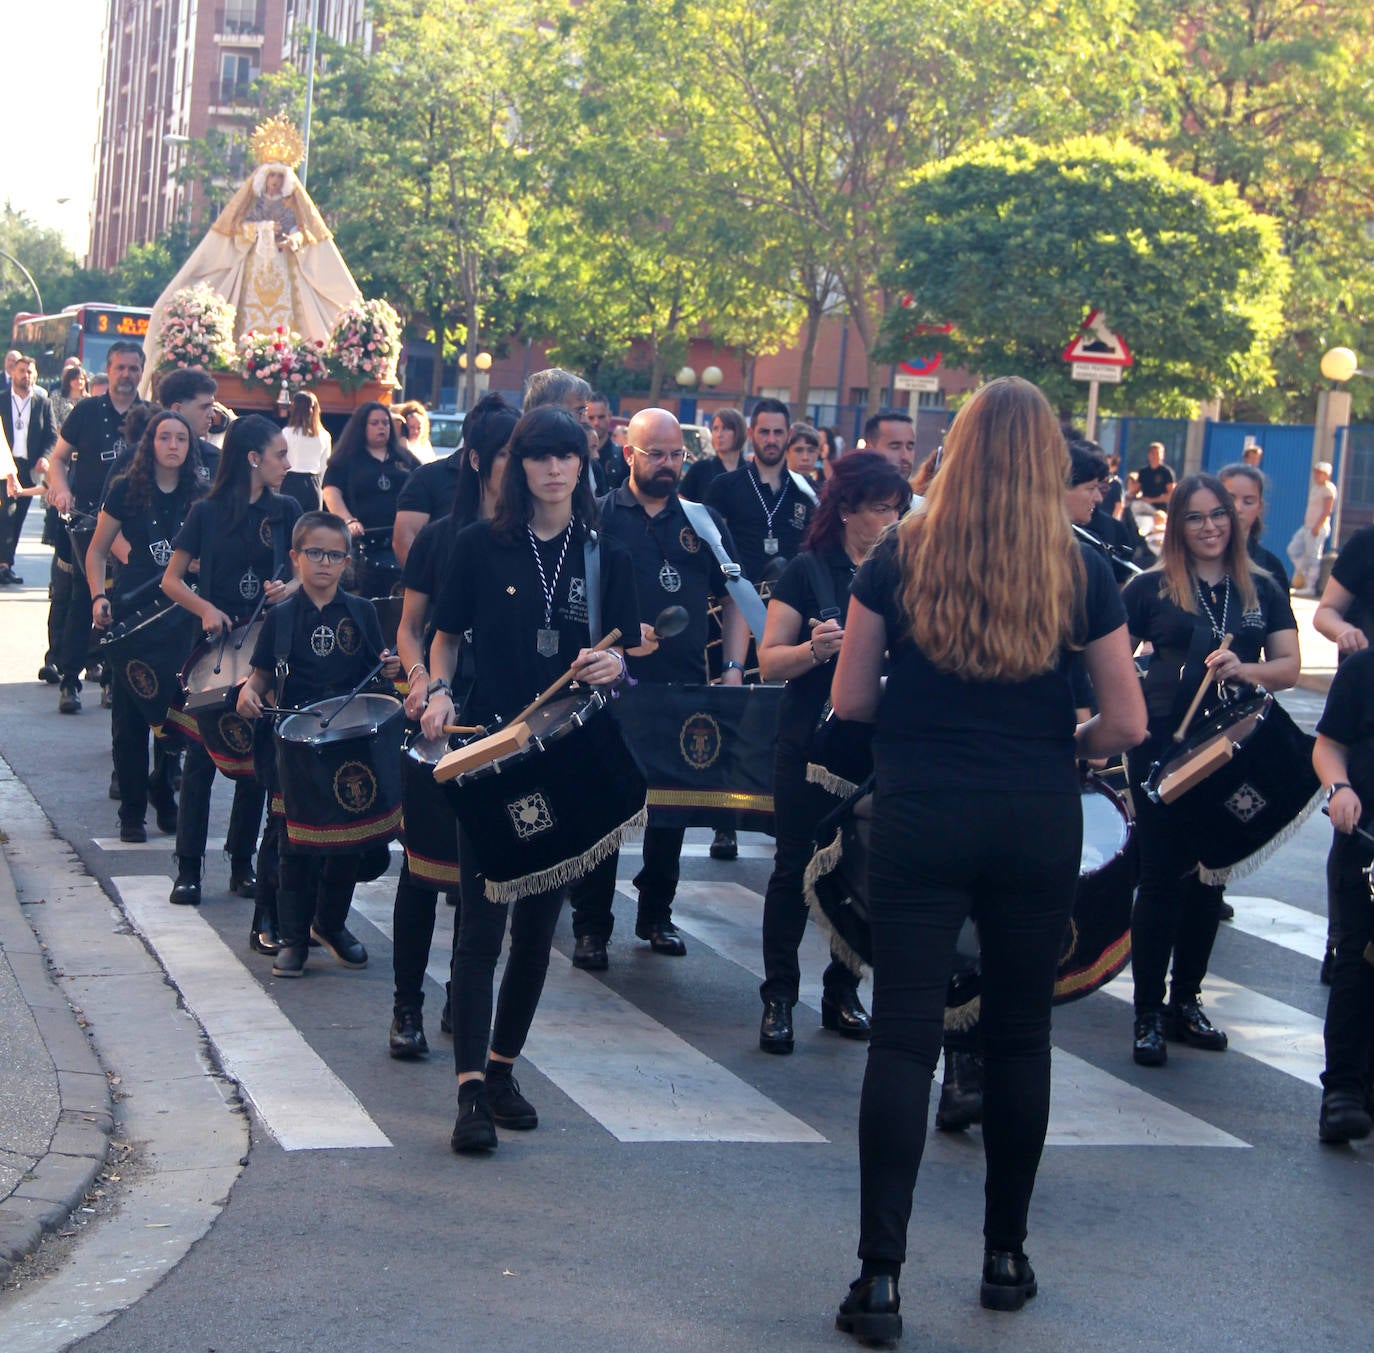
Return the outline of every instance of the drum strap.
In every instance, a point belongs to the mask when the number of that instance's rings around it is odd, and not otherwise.
[[[821,612],[840,609],[830,574],[816,551],[810,550],[802,553],[799,557],[805,561],[804,565],[806,569]]]
[[[762,639],[767,610],[752,583],[743,577],[740,567],[725,550],[723,540],[709,509],[704,505],[679,496],[679,502],[694,532],[711,550],[726,580],[727,591],[744,616],[756,640]]]
[[[583,544],[589,639],[589,646],[595,646],[603,636],[601,625],[601,550],[599,534],[590,530]]]
[[[789,475],[794,486],[813,507],[819,507],[819,498],[811,482],[798,472],[793,470],[788,470]]]

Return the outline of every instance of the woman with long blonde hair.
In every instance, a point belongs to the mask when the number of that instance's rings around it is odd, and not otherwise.
[[[955,418],[925,504],[877,543],[855,580],[831,700],[839,717],[873,721],[876,774],[869,880],[874,982],[872,1032],[860,1106],[860,1274],[840,1308],[835,1325],[863,1341],[895,1340],[901,1329],[898,1283],[924,1138],[932,1073],[941,1048],[946,987],[960,927],[970,914],[979,926],[985,1078],[983,1127],[987,1172],[982,1304],[1013,1311],[1037,1290],[1023,1247],[1029,1203],[1049,1117],[1051,999],[1058,960],[1077,885],[1083,826],[1075,758],[1119,753],[1143,737],[1146,717],[1127,642],[1124,612],[1106,560],[1074,543],[1065,503],[1069,456],[1053,412],[1035,385],[1004,377],[977,390]],[[1076,727],[1069,668],[1082,654],[1101,713]],[[885,650],[890,656],[886,685],[880,685]]]
[[[1143,785],[1206,674],[1221,683],[1249,683],[1275,692],[1295,685],[1301,668],[1296,624],[1285,589],[1266,572],[1252,568],[1245,533],[1229,492],[1219,479],[1204,473],[1182,479],[1171,495],[1160,566],[1128,583],[1123,594],[1133,646],[1148,641],[1154,648],[1144,685],[1150,737],[1127,757],[1142,870],[1132,918],[1132,961],[1135,1013],[1132,1056],[1139,1065],[1160,1066],[1167,1061],[1167,1040],[1214,1052],[1226,1049],[1228,1037],[1208,1020],[1199,995],[1222,912],[1222,887],[1201,882],[1196,852],[1171,829],[1170,817],[1144,791]],[[1165,1005],[1165,982],[1172,958],[1170,1001]],[[1229,633],[1233,642],[1223,649],[1220,642]]]

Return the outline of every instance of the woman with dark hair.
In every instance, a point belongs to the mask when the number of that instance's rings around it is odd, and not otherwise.
[[[759,656],[764,681],[785,681],[775,744],[774,785],[776,848],[774,868],[766,890],[762,926],[765,979],[759,991],[764,1006],[758,1042],[764,1051],[786,1055],[794,1050],[793,1009],[799,998],[798,952],[808,916],[802,887],[816,824],[830,806],[824,793],[805,779],[811,739],[825,706],[843,633],[850,585],[860,564],[883,531],[901,517],[911,496],[902,476],[881,456],[863,451],[836,462],[800,551],[773,587]],[[847,1037],[867,1038],[870,1021],[860,1002],[855,975],[833,954],[823,978],[822,1027]]]
[[[236,419],[228,430],[210,495],[193,506],[178,537],[162,581],[163,592],[199,619],[206,637],[215,637],[248,617],[264,593],[269,604],[284,599],[294,588],[280,579],[290,572],[289,554],[292,530],[301,510],[297,502],[278,493],[290,466],[286,443],[277,425],[259,414]],[[199,905],[214,764],[201,742],[191,741],[186,753],[177,834],[178,874],[169,900],[180,905]],[[255,898],[258,884],[252,865],[264,803],[264,789],[253,778],[236,779],[226,846],[230,857],[230,892]],[[192,592],[185,579],[192,562],[199,560],[198,591]]]
[[[374,400],[358,406],[333,449],[323,481],[323,496],[325,508],[346,520],[352,537],[368,537],[364,568],[355,589],[363,595],[385,595],[399,569],[392,548],[392,534],[400,494],[408,475],[421,464],[402,442],[390,409]]]
[[[1216,474],[1231,496],[1252,565],[1264,570],[1286,592],[1289,587],[1289,574],[1280,559],[1260,544],[1264,526],[1264,497],[1266,482],[1262,472],[1249,464],[1239,462],[1226,465]]]
[[[193,502],[203,493],[192,451],[194,436],[188,422],[179,413],[159,411],[149,420],[126,468],[111,484],[99,513],[95,532],[84,562],[92,597],[92,624],[101,631],[151,604],[179,533]],[[120,840],[128,842],[146,841],[145,813],[151,796],[159,829],[167,834],[176,831],[177,811],[170,783],[149,783],[148,739],[151,729],[126,681],[126,664],[115,664],[112,674],[111,730],[116,779],[120,792]],[[121,532],[128,547],[127,560],[117,573],[111,593],[105,592],[105,570],[110,549]]]
[[[1165,1065],[1168,1039],[1215,1052],[1227,1048],[1226,1034],[1212,1025],[1201,1007],[1200,991],[1221,916],[1223,888],[1200,881],[1197,858],[1170,828],[1168,815],[1142,788],[1205,676],[1222,683],[1243,683],[1277,691],[1293,687],[1301,671],[1296,623],[1286,592],[1266,573],[1252,568],[1243,530],[1230,494],[1218,478],[1203,473],[1184,478],[1171,493],[1160,566],[1128,583],[1123,594],[1133,646],[1149,641],[1154,651],[1143,683],[1149,718],[1149,738],[1127,756],[1142,870],[1132,920],[1132,962],[1135,1010],[1133,1056],[1139,1065]],[[1164,986],[1172,957],[1172,977],[1167,1007]],[[1226,635],[1234,636],[1229,648],[1219,646]]]
[[[318,511],[321,506],[321,478],[331,453],[333,439],[321,420],[319,400],[312,391],[301,390],[292,397],[290,413],[282,434],[286,440],[291,468],[282,486],[282,491],[296,500],[304,511]]]
[[[460,640],[470,630],[476,676],[463,708],[463,721],[493,727],[511,717],[571,667],[581,683],[610,688],[625,676],[622,648],[592,651],[584,545],[597,520],[588,480],[589,443],[583,426],[561,407],[541,406],[524,415],[513,429],[495,520],[472,523],[457,535],[439,589],[423,733],[432,738],[456,720],[451,687]],[[492,1023],[492,986],[509,908],[485,899],[483,877],[460,821],[459,849],[464,892],[456,922],[451,1004],[459,1111],[450,1144],[458,1152],[491,1151],[497,1144],[495,1127],[535,1128],[538,1113],[520,1093],[511,1068],[524,1045],[543,987],[564,888],[523,897],[512,904],[510,950]],[[604,631],[639,636],[639,616],[631,558],[615,541],[600,540],[600,620]]]
[[[983,1133],[987,1167],[981,1304],[992,1309],[1018,1310],[1037,1287],[1023,1248],[1029,1205],[1049,1115],[1051,1002],[1062,943],[1077,888],[1083,822],[1076,759],[1120,752],[1144,734],[1144,709],[1127,642],[1122,605],[1105,560],[1073,538],[1064,501],[1069,461],[1057,420],[1037,387],[1017,378],[1000,378],[979,389],[961,408],[946,437],[941,465],[924,504],[878,542],[855,579],[831,700],[840,718],[876,720],[873,745],[876,775],[869,870],[874,987],[872,1030],[860,1106],[860,1273],[840,1307],[835,1326],[865,1342],[894,1341],[902,1331],[898,1283],[925,1134],[932,1072],[942,1044],[946,992],[960,927],[972,915],[981,940],[981,1025],[985,1070]],[[1102,711],[1076,728],[1069,668],[1081,651]]]
[[[60,378],[58,392],[51,394],[49,398],[56,426],[60,427],[76,403],[87,395],[87,379],[85,371],[78,364],[64,369]]]
[[[452,544],[458,533],[477,520],[491,520],[500,495],[511,436],[520,414],[495,393],[479,400],[465,420],[457,486],[452,513],[427,523],[416,536],[405,561],[404,598],[397,647],[409,686],[405,709],[410,719],[418,719],[426,704],[429,686],[428,655],[432,601],[447,572]],[[443,888],[456,906],[460,881],[456,823],[439,787],[431,781],[406,779],[403,784],[403,813],[407,827],[406,848],[393,909],[394,1009],[389,1038],[390,1056],[406,1060],[427,1055],[428,1049],[422,1018],[424,976],[434,929],[438,892]],[[471,647],[465,644],[460,655],[463,677],[459,689],[466,690],[472,679]]]
[[[820,439],[820,454],[817,468],[821,479],[829,479],[842,454],[842,440],[838,428],[822,426],[817,429]]]

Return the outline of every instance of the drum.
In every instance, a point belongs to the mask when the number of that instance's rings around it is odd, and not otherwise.
[[[444,783],[444,792],[474,851],[490,901],[505,902],[556,888],[585,876],[647,822],[646,782],[599,690],[547,704],[528,719],[532,736],[524,746]]]
[[[1319,802],[1320,783],[1312,765],[1313,737],[1302,732],[1269,692],[1259,691],[1251,696],[1228,704],[1205,718],[1192,736],[1153,765],[1144,787],[1146,794],[1165,809],[1169,826],[1187,845],[1190,854],[1200,862],[1199,875],[1206,884],[1222,884],[1257,867],[1303,823]]]
[[[144,719],[155,731],[162,725],[171,706],[180,701],[182,691],[178,680],[188,652],[195,642],[197,617],[162,596],[104,631],[95,651],[95,658],[130,694]]]
[[[401,748],[404,729],[403,703],[389,695],[357,695],[346,703],[343,695],[307,706],[309,712],[283,717],[276,734],[276,765],[286,829],[285,848],[298,852],[354,853],[371,844],[388,840],[399,832],[401,821]],[[322,717],[341,711],[326,729],[321,727]]]
[[[76,571],[84,576],[86,555],[94,536],[97,524],[97,516],[74,509],[71,513],[63,515],[62,519],[71,548],[73,565]],[[107,578],[110,570],[107,562]]]
[[[1084,827],[1078,887],[1056,977],[1054,1000],[1057,1005],[1081,998],[1113,979],[1124,967],[1130,956],[1130,914],[1139,867],[1133,827],[1124,799],[1090,773],[1084,776],[1081,792]],[[866,873],[871,817],[871,786],[865,784],[819,825],[816,839],[830,843],[817,851],[806,871],[804,885],[808,905],[817,923],[831,935],[835,954],[859,975],[873,962]],[[967,1031],[976,1021],[981,985],[974,928],[966,925],[947,998],[946,1028]]]
[[[392,547],[393,531],[391,527],[366,529],[361,536],[352,537],[351,544],[352,559],[350,565],[352,579],[349,590],[367,597],[388,597],[401,582],[402,569]]]
[[[252,725],[235,712],[238,689],[252,672],[251,656],[264,621],[260,618],[249,625],[239,625],[221,638],[204,639],[193,649],[182,670],[180,683],[186,697],[180,709],[169,711],[166,722],[203,744],[218,771],[232,779],[254,778]]]
[[[450,747],[449,737],[426,738],[415,728],[406,737],[401,761],[403,837],[409,872],[414,878],[441,891],[459,886],[460,878],[456,820],[440,786],[434,779],[434,768]]]
[[[805,779],[835,797],[843,799],[853,794],[859,786],[873,775],[872,738],[873,724],[841,719],[835,715],[827,701],[813,735]]]

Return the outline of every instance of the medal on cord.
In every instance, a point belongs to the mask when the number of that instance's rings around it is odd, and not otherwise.
[[[1226,637],[1229,612],[1230,588],[1229,574],[1222,578],[1221,586],[1223,594],[1220,624],[1207,598],[1206,590],[1201,580],[1195,576],[1195,592],[1205,613],[1215,641],[1219,643]],[[1226,683],[1218,678],[1216,686],[1219,697],[1224,700],[1228,698],[1226,694]]]
[[[571,519],[563,532],[564,537],[551,583],[547,580],[537,539],[531,527],[527,522],[527,532],[539,575],[541,591],[544,601],[544,626],[536,632],[536,651],[542,657],[556,656],[559,649],[559,631],[551,626],[554,597],[566,556],[571,533]]]
[[[748,476],[765,515],[767,533],[763,541],[764,554],[771,557],[779,553],[779,540],[773,528],[773,522],[784,501],[791,486],[790,478],[784,478],[782,489],[772,510],[768,509],[757,479],[756,473],[751,469]]]

